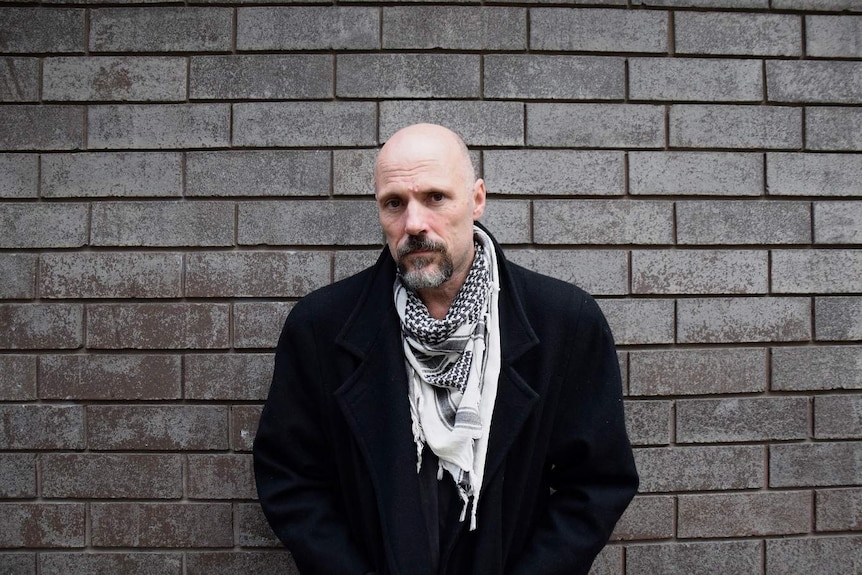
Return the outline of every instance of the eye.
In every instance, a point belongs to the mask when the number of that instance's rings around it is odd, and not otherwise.
[[[441,202],[445,199],[445,195],[440,192],[436,192],[429,195],[432,202],[437,203]]]
[[[389,198],[383,202],[383,207],[390,210],[399,208],[402,203],[400,199],[396,198]]]

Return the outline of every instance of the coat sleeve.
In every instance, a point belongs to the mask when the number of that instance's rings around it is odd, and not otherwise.
[[[363,575],[372,573],[373,568],[351,535],[338,495],[338,477],[325,423],[325,393],[317,366],[322,361],[314,342],[314,330],[310,318],[304,317],[301,304],[295,308],[286,322],[276,350],[274,374],[267,401],[263,410],[253,448],[255,477],[261,506],[275,534],[291,552],[302,575]]]
[[[570,337],[568,363],[555,411],[551,442],[546,463],[552,491],[546,513],[540,519],[523,552],[515,563],[510,575],[587,575],[596,556],[607,542],[615,525],[637,490],[638,478],[629,441],[625,429],[619,367],[612,335],[603,315],[592,297],[583,294],[576,328]]]

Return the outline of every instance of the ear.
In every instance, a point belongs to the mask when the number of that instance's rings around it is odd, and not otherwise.
[[[474,184],[472,193],[474,206],[472,215],[474,221],[480,219],[484,212],[486,204],[486,190],[484,180],[480,178],[476,180],[475,184]]]

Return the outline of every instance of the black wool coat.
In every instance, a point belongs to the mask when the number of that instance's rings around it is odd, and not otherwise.
[[[432,575],[430,541],[423,513],[410,415],[407,380],[399,322],[393,301],[394,263],[385,247],[374,267],[304,297],[290,313],[278,343],[273,380],[254,445],[255,475],[262,508],[276,535],[291,552],[302,575]],[[469,518],[462,524],[455,548],[443,552],[446,575],[585,575],[636,491],[638,480],[624,423],[618,362],[611,333],[595,301],[582,290],[507,262],[496,245],[501,273],[500,312],[502,362],[476,530],[468,532]]]

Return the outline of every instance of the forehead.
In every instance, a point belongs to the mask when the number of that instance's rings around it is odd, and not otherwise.
[[[381,155],[376,165],[375,174],[377,192],[416,188],[421,189],[447,189],[459,187],[461,176],[456,164],[451,163],[440,157],[418,157]]]

